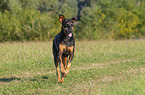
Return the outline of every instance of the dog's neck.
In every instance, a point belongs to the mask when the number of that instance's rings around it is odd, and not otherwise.
[[[63,30],[63,26],[62,25],[61,32],[61,33],[63,37],[67,36],[65,33],[64,28]]]
[[[63,26],[60,33],[61,36],[62,42],[62,43],[68,46],[72,46],[73,44],[73,38],[74,40],[73,36],[73,34],[71,38],[66,35],[64,31]]]

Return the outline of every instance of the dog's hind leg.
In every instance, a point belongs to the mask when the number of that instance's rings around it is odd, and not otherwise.
[[[67,65],[67,57],[63,57],[64,68],[66,69]]]
[[[62,76],[63,75],[65,74],[64,65],[62,61],[62,56],[63,52],[66,48],[66,45],[61,45],[60,43],[59,49],[60,49],[59,53],[59,57],[61,69]]]

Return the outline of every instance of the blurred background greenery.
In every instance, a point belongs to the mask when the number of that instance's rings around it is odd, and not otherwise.
[[[74,26],[74,30],[75,38],[79,40],[96,40],[109,39],[113,40],[124,39],[140,39],[145,38],[145,1],[143,0],[0,0],[0,42],[9,41],[45,41],[52,40],[57,33],[60,32],[61,26],[61,25],[58,20],[58,14],[64,14],[66,18],[70,18],[76,16],[78,19]]]

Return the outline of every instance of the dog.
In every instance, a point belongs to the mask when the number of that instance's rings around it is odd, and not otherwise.
[[[56,69],[57,79],[58,77],[58,82],[62,83],[63,81],[64,83],[64,78],[68,73],[71,66],[71,62],[72,62],[74,56],[75,46],[75,39],[73,35],[73,25],[75,21],[76,23],[77,19],[76,17],[72,17],[71,19],[67,19],[63,16],[65,15],[59,14],[59,21],[62,25],[62,27],[60,33],[58,33],[55,37],[53,41],[53,48],[52,46],[53,51],[54,61]],[[61,75],[60,77],[59,67],[60,66]]]

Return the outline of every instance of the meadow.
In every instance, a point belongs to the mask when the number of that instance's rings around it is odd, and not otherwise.
[[[30,94],[37,95],[62,95],[60,94],[67,95],[71,94],[78,95],[110,95],[144,95],[145,93],[145,63],[145,40],[120,40],[116,41],[76,41],[75,56],[71,66],[69,74],[65,78],[64,83],[58,83],[55,68],[53,61],[52,48],[52,41],[46,42],[10,42],[0,43],[0,95],[32,95]]]

